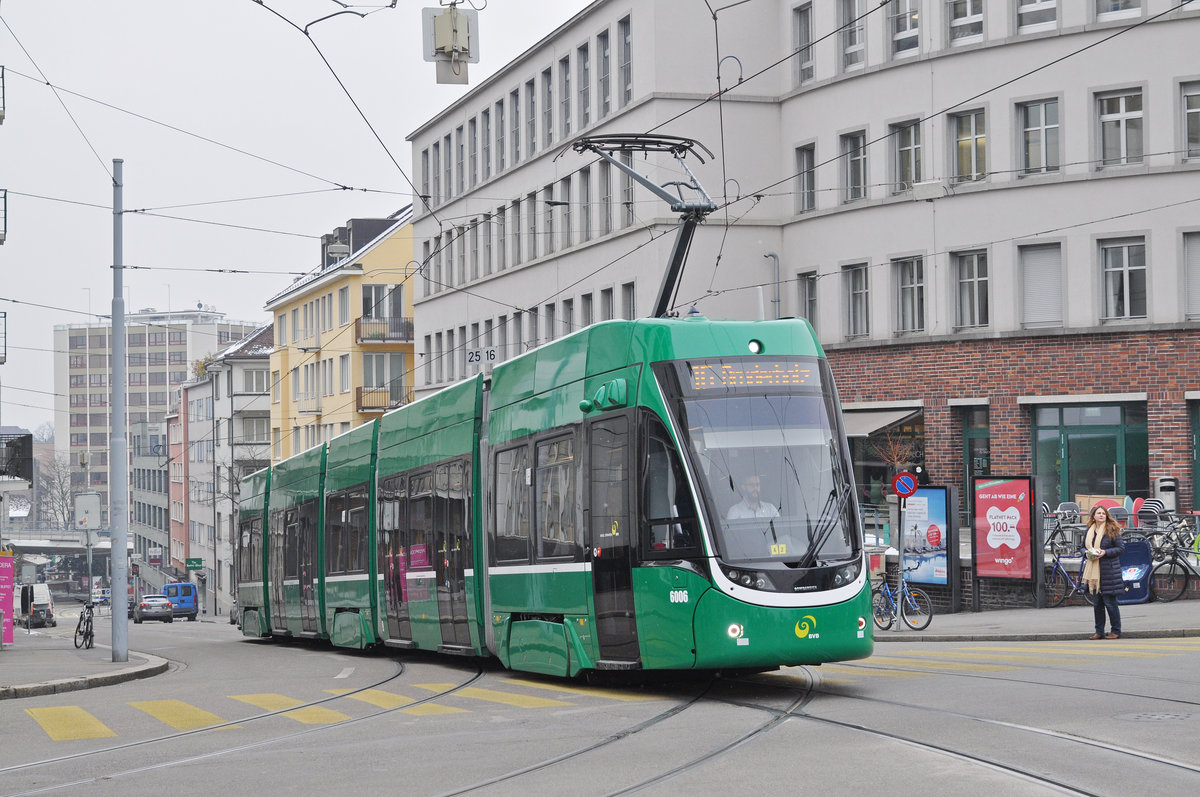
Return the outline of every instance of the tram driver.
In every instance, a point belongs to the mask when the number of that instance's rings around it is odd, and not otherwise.
[[[730,508],[726,514],[726,518],[731,520],[761,518],[776,518],[781,514],[773,504],[760,500],[761,486],[761,476],[752,473],[746,475],[741,479],[739,492],[742,497],[741,501]]]

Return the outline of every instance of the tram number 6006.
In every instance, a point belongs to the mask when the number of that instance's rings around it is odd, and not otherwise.
[[[670,590],[669,599],[671,603],[689,603],[689,597],[688,590],[683,589],[681,590]]]

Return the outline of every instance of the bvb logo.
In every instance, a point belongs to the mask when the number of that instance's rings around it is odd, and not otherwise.
[[[795,628],[795,632],[796,636],[803,639],[811,634],[815,630],[817,622],[814,616],[809,615],[805,615],[802,620],[797,622]]]

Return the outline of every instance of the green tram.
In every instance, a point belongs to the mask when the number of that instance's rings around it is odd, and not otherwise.
[[[726,322],[692,318],[602,322],[524,354],[249,477],[242,490],[239,599],[246,636],[317,637],[345,647],[384,645],[498,659],[513,669],[568,677],[595,670],[680,669],[758,669],[864,658],[872,653],[868,575],[848,450],[830,369],[807,321]]]

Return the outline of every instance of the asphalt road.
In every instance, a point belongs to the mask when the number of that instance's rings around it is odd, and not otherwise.
[[[1079,794],[1194,793],[1200,780],[1194,749],[1200,724],[1200,639],[1045,642],[899,642],[878,646],[876,656],[863,662],[792,669],[750,677],[674,679],[643,686],[599,686],[519,675],[464,659],[393,653],[356,653],[244,639],[225,623],[144,624],[130,627],[130,648],[171,659],[171,671],[155,678],[56,696],[11,700],[0,703],[0,794],[378,794],[597,795],[630,793],[666,795],[862,794],[923,795],[1075,793]]]

